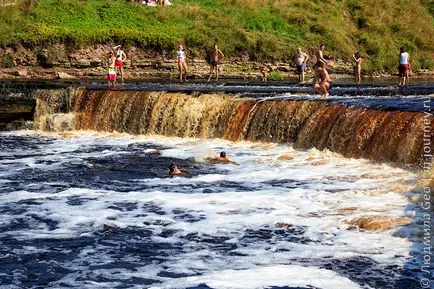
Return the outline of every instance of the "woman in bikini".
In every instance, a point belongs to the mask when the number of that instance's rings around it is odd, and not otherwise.
[[[182,45],[179,45],[179,49],[177,52],[178,66],[179,70],[179,74],[180,82],[186,82],[187,70],[187,66],[185,57],[185,53],[184,49]]]

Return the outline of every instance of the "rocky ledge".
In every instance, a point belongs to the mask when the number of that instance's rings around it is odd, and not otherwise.
[[[56,44],[49,47],[37,47],[29,48],[19,45],[0,50],[0,60],[2,60],[0,71],[0,79],[97,79],[104,78],[107,55],[111,48],[107,45],[99,45],[73,49],[63,44]],[[131,80],[156,79],[177,79],[178,71],[175,51],[170,52],[164,51],[157,53],[153,51],[147,51],[134,47],[125,47],[125,51],[128,57],[125,64],[126,77]],[[221,62],[222,66],[221,78],[229,79],[261,79],[260,69],[265,63],[251,61],[246,57],[240,57],[234,58],[223,58]],[[189,79],[202,79],[207,77],[209,72],[209,66],[203,58],[188,55]],[[279,80],[291,78],[296,78],[295,69],[292,63],[276,62],[277,63],[266,63],[272,67],[271,79]],[[335,77],[350,77],[352,72],[352,64],[335,58],[333,67],[328,68]],[[434,71],[422,70],[415,72],[414,76],[434,78]],[[371,76],[378,77],[390,77],[391,74],[379,72]],[[312,67],[313,63],[308,66]]]

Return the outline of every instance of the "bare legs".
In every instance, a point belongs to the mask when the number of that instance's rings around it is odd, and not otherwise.
[[[185,63],[180,63],[179,61],[178,66],[179,72],[179,76],[180,82],[187,82],[186,78],[187,74],[187,64]]]
[[[122,83],[124,82],[124,78],[123,67],[119,66],[116,66],[116,76],[119,72],[121,77],[121,81]]]
[[[355,78],[355,80],[358,86],[359,85],[361,84],[361,69],[357,68],[355,68],[354,72]]]
[[[408,76],[403,75],[405,76],[401,77],[400,76],[400,80],[399,84],[400,86],[404,86],[408,84]]]
[[[305,78],[305,72],[304,71],[300,73],[298,73],[298,75],[299,83],[300,83],[304,82]]]
[[[211,65],[210,68],[210,73],[207,81],[209,82],[211,79],[213,73],[215,70],[216,76],[216,81],[218,81],[219,77],[219,67],[218,65],[216,66]]]
[[[315,83],[313,87],[313,89],[317,92],[321,94],[321,99],[325,98],[329,96],[328,90],[330,86],[328,82],[323,82],[325,83]]]

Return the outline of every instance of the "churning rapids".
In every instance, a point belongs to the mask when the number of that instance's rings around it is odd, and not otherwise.
[[[420,265],[416,257],[420,252],[416,206],[408,200],[415,196],[411,191],[417,180],[416,174],[406,170],[368,161],[345,158],[337,154],[313,149],[298,151],[287,145],[242,141],[234,142],[218,139],[212,140],[88,132],[42,133],[27,131],[1,132],[0,145],[0,288],[9,288],[273,288],[322,289],[383,288],[404,289],[419,288],[418,279]],[[217,155],[222,150],[241,165],[217,165],[204,162],[205,157]],[[191,171],[187,177],[169,177],[166,168],[172,162]]]

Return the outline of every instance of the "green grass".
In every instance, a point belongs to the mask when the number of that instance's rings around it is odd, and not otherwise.
[[[208,0],[173,0],[174,5],[167,7],[149,7],[128,1],[116,0],[17,0],[19,5],[3,7],[0,11],[0,45],[11,46],[20,43],[26,46],[47,46],[59,42],[66,43],[74,47],[99,43],[120,43],[156,50],[174,50],[178,43],[183,43],[190,48],[193,56],[204,57],[216,38],[224,54],[231,56],[249,55],[249,59],[263,61],[290,61],[294,54],[296,47],[300,46],[312,53],[322,43],[326,44],[328,56],[349,61],[354,50],[360,50],[365,58],[364,67],[369,70],[396,69],[397,54],[400,46],[407,46],[415,68],[434,68],[434,31],[433,4],[430,0],[412,1],[411,6],[407,0]]]

